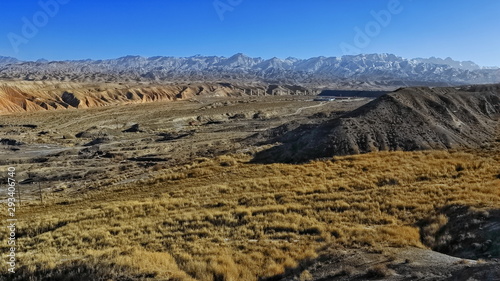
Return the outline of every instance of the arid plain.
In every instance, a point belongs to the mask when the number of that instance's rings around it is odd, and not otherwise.
[[[367,116],[383,124],[382,114],[364,114],[388,106],[370,98],[315,102],[312,95],[251,96],[244,93],[215,96],[193,93],[174,101],[149,101],[145,103],[100,104],[96,107],[16,112],[1,116],[1,168],[15,167],[21,201],[17,211],[18,226],[19,268],[15,277],[8,275],[3,263],[1,279],[12,280],[359,280],[383,278],[387,280],[469,280],[495,280],[499,278],[500,234],[500,133],[498,123],[497,85],[482,91],[494,92],[484,108],[478,101],[477,114],[452,116],[465,126],[486,125],[492,129],[477,146],[466,146],[475,140],[468,139],[456,147],[452,145],[465,130],[459,130],[451,137],[431,136],[439,145],[450,138],[450,147],[410,149],[405,146],[367,151],[362,154],[338,156],[328,155],[305,161],[283,160],[283,150],[300,152],[303,146],[294,144],[308,136],[310,130],[322,130],[334,120],[361,120]],[[428,115],[446,121],[447,115],[437,105]],[[426,88],[428,100],[448,94]],[[2,250],[6,250],[7,228],[0,231]],[[404,128],[406,120],[397,120],[390,129]],[[413,95],[410,91],[391,95],[396,99]],[[360,123],[345,128],[346,132],[356,131]],[[353,140],[362,151],[365,146],[360,140]]]

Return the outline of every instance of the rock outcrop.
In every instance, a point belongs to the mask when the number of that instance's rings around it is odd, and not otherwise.
[[[495,139],[499,125],[498,120],[500,116],[500,85],[490,85],[488,86],[470,86],[459,88],[405,88],[385,95],[359,108],[340,117],[315,126],[302,126],[288,132],[277,138],[269,140],[269,142],[281,142],[284,144],[259,153],[255,160],[267,162],[281,161],[288,162],[299,162],[317,158],[370,152],[384,150],[414,150],[460,148],[473,148],[487,145]]]

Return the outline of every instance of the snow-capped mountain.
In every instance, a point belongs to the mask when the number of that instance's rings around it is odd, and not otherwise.
[[[456,61],[448,57],[444,59],[433,57],[427,59],[423,58],[419,58],[413,59],[416,61],[422,63],[426,63],[439,64],[451,66],[451,67],[460,69],[469,70],[477,70],[482,69],[482,67],[471,61]]]
[[[152,57],[128,56],[115,59],[101,60],[50,61],[23,62],[9,57],[0,57],[0,78],[35,80],[90,81],[155,81],[159,82],[180,81],[245,81],[273,83],[329,85],[347,83],[369,83],[390,86],[423,85],[446,85],[496,83],[500,82],[500,69],[484,69],[471,62],[459,62],[448,59],[407,59],[391,54],[371,54],[336,57],[317,57],[306,59],[289,58],[283,59],[276,58],[266,59],[249,57],[240,53],[229,57],[212,56],[172,57]]]
[[[14,64],[19,62],[20,61],[16,59],[11,57],[0,56],[0,66],[3,66],[9,64]]]

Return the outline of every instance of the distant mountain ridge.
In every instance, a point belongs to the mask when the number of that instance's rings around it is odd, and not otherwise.
[[[447,65],[452,67],[455,68],[467,70],[477,70],[482,69],[484,68],[471,61],[456,61],[448,57],[444,59],[433,57],[427,59],[423,58],[415,58],[414,60],[418,62],[424,63],[439,64]]]
[[[49,80],[83,82],[153,81],[158,82],[223,81],[258,82],[277,84],[293,84],[318,87],[355,88],[377,88],[422,85],[430,86],[496,83],[500,82],[500,69],[484,69],[472,62],[458,62],[449,58],[445,59],[407,59],[390,54],[371,54],[336,57],[315,57],[307,59],[288,58],[284,59],[274,58],[269,59],[253,58],[240,53],[229,57],[213,56],[171,57],[158,56],[154,57],[128,56],[115,59],[97,60],[51,61],[42,60],[27,62],[7,57],[0,57],[0,78],[7,79],[36,80]]]
[[[18,59],[10,57],[0,56],[0,66],[5,66],[3,65],[12,64],[19,63],[22,62],[18,60]]]

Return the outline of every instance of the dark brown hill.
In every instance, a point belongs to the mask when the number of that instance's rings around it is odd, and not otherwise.
[[[486,86],[470,86],[459,88],[404,88],[385,95],[359,108],[340,117],[315,126],[301,126],[284,134],[280,137],[270,140],[270,142],[281,142],[284,144],[262,152],[256,156],[256,161],[263,162],[299,162],[317,158],[363,153],[382,150],[411,150],[465,148],[472,148],[486,146],[495,141],[500,113],[500,85],[490,85]]]

